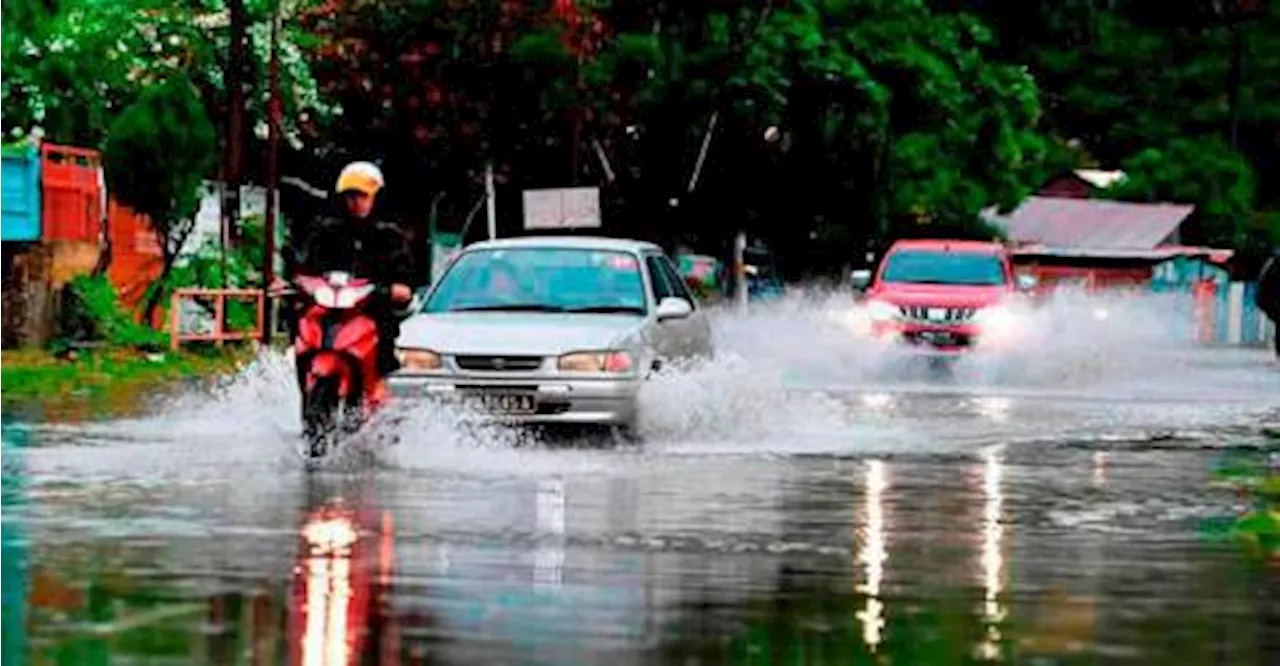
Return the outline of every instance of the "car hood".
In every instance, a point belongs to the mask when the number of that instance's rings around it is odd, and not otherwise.
[[[454,312],[416,315],[403,323],[398,345],[428,349],[445,354],[506,355],[527,355],[550,356],[575,351],[629,347],[645,319],[637,315],[619,314],[577,314],[486,312]]]
[[[1008,298],[1012,292],[1007,286],[981,286],[918,284],[895,284],[869,292],[868,297],[901,306],[972,307],[976,308],[985,307]]]

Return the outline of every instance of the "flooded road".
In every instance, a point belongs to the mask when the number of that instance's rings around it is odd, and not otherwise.
[[[645,398],[647,443],[639,449],[547,446],[507,429],[464,431],[448,413],[415,415],[391,447],[307,475],[295,455],[297,403],[282,359],[267,359],[214,395],[187,395],[158,406],[151,416],[77,424],[7,423],[4,434],[4,656],[26,653],[35,664],[588,664],[1085,663],[1280,664],[1280,574],[1250,561],[1232,541],[1213,538],[1214,527],[1241,511],[1241,498],[1214,485],[1215,471],[1229,457],[1275,451],[1280,424],[1280,369],[1264,351],[1207,349],[1123,338],[992,371],[980,361],[940,376],[909,378],[855,354],[815,307],[791,309],[720,321],[721,358],[712,365],[660,378]]]

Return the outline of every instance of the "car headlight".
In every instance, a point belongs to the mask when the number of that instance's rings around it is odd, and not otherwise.
[[[1007,305],[996,305],[980,309],[974,314],[974,323],[988,331],[1003,332],[1011,331],[1019,326],[1020,320],[1019,314]]]
[[[574,352],[560,356],[557,363],[558,370],[565,372],[606,373],[622,374],[632,371],[635,366],[631,355],[624,351],[607,350],[601,351]]]
[[[438,353],[424,349],[396,348],[396,356],[404,369],[414,371],[426,371],[437,370],[441,368],[441,359]]]
[[[898,307],[886,302],[877,300],[869,300],[866,305],[866,312],[868,317],[873,321],[890,321],[899,318],[899,311]]]

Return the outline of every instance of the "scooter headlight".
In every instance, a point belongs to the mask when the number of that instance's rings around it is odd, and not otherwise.
[[[429,371],[441,369],[441,359],[438,353],[424,349],[397,348],[396,355],[403,368],[412,371]]]

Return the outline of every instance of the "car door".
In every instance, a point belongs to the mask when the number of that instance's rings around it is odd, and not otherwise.
[[[710,324],[704,312],[690,292],[668,258],[660,254],[647,254],[645,258],[646,268],[650,274],[654,290],[655,303],[660,303],[662,298],[673,297],[685,299],[694,309],[688,318],[656,322],[656,335],[663,340],[662,347],[667,350],[665,354],[672,357],[688,357],[708,354],[710,349]]]

